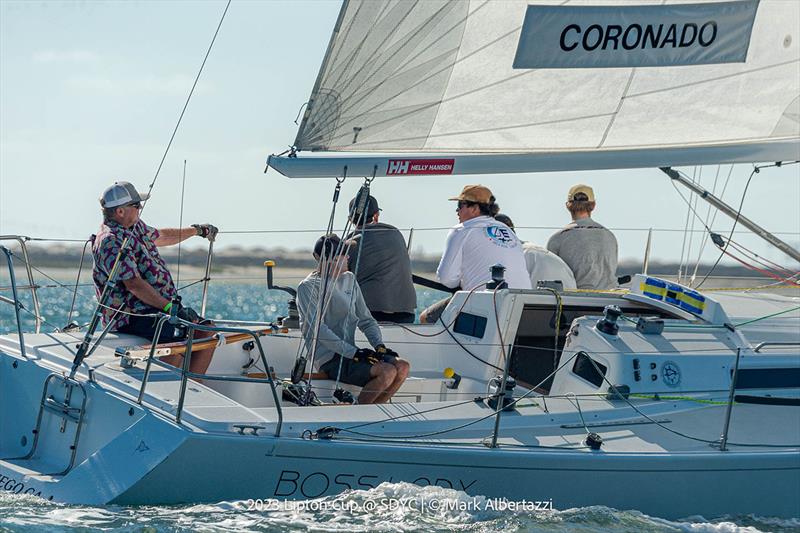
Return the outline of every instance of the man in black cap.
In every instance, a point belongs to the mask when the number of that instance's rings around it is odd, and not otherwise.
[[[117,273],[101,310],[104,324],[112,323],[112,330],[142,337],[152,341],[155,336],[158,312],[170,313],[177,291],[171,275],[158,250],[160,247],[174,245],[193,236],[200,236],[213,241],[219,230],[210,224],[196,224],[187,228],[157,229],[147,225],[139,217],[142,204],[150,195],[138,192],[131,183],[122,181],[115,183],[106,189],[100,199],[104,220],[93,243],[93,279],[99,301],[116,265]],[[210,363],[214,348],[193,352],[189,370],[200,374],[205,373]],[[183,340],[187,337],[185,328],[164,323],[158,342],[171,342]],[[177,316],[184,320],[197,323],[203,319],[193,310],[178,303]],[[172,355],[160,358],[169,364],[181,366],[182,355]],[[210,332],[196,331],[195,338],[211,336]]]
[[[380,211],[377,200],[371,195],[365,199],[360,193],[350,201],[349,216],[356,229],[348,235],[349,245],[349,270],[355,274],[368,308],[375,319],[380,322],[413,323],[415,319],[416,293],[413,285],[410,260],[404,238],[398,229],[388,224],[379,222]]]

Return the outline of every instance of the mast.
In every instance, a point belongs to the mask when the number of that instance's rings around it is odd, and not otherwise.
[[[687,179],[677,171],[669,167],[661,167],[661,170],[671,178],[692,191],[701,198],[751,231],[777,248],[796,261],[800,262],[800,252],[771,233],[758,225],[724,202],[703,188]]]

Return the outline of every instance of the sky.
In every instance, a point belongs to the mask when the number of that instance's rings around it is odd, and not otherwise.
[[[101,219],[97,197],[113,181],[128,180],[144,191],[151,182],[224,7],[225,1],[81,1],[61,2],[0,0],[0,234],[20,234],[38,238],[83,239],[96,231]],[[175,227],[181,220],[181,183],[186,161],[186,188],[183,200],[183,224],[211,222],[222,230],[216,247],[281,247],[294,250],[309,249],[329,220],[334,182],[330,180],[289,180],[273,170],[263,173],[267,155],[284,151],[295,139],[297,112],[310,94],[341,3],[335,0],[234,0],[142,217],[155,227]],[[445,228],[457,223],[453,202],[446,201],[466,184],[481,183],[491,188],[503,211],[515,220],[521,238],[544,244],[554,229],[570,221],[563,204],[570,185],[581,182],[594,186],[598,205],[593,218],[616,231],[621,259],[643,259],[648,228],[654,228],[651,259],[676,262],[683,256],[712,263],[719,253],[708,244],[700,255],[701,232],[686,239],[687,207],[667,177],[657,169],[476,176],[396,177],[376,179],[372,189],[383,210],[381,220],[402,228],[415,227],[412,250],[432,254],[441,252],[446,234]],[[797,247],[800,242],[800,165],[762,171],[753,178],[742,210],[748,217]],[[735,166],[723,199],[737,207],[752,166]],[[746,231],[737,240],[762,256],[789,266],[790,259]],[[716,177],[719,192],[730,166],[682,169],[710,190]],[[343,184],[342,203],[348,202],[363,182],[360,178],[350,178]],[[722,233],[730,230],[731,220],[719,213],[711,228]],[[343,227],[345,207],[337,209],[336,228]],[[705,220],[708,208],[701,202],[696,210]],[[186,246],[204,246],[198,238]]]

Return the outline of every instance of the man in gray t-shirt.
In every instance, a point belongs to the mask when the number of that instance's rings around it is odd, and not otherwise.
[[[411,265],[404,238],[398,229],[391,225],[379,222],[380,211],[377,201],[373,196],[368,196],[367,202],[359,202],[359,195],[350,202],[350,217],[356,228],[347,238],[351,243],[349,250],[349,270],[355,273],[365,301],[373,317],[380,322],[413,323],[415,318],[416,294],[412,280]]]
[[[578,183],[569,190],[566,206],[572,217],[572,222],[553,235],[547,243],[547,249],[561,257],[573,271],[578,289],[587,289],[602,290],[618,287],[616,273],[618,258],[618,248],[616,239],[612,232],[591,218],[591,214],[596,205],[592,188]]]

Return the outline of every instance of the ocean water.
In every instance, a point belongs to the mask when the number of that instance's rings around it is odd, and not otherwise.
[[[126,531],[145,532],[168,531],[396,531],[485,531],[656,532],[669,531],[712,532],[800,531],[800,520],[747,516],[732,516],[709,521],[701,517],[689,517],[675,522],[645,515],[637,511],[592,507],[546,511],[490,508],[485,498],[469,496],[463,492],[437,487],[421,487],[406,483],[384,483],[374,489],[349,491],[339,495],[289,504],[270,499],[258,502],[232,501],[198,505],[129,507],[61,505],[29,496],[0,493],[0,531]],[[211,282],[208,300],[208,317],[268,321],[287,311],[288,294],[267,290],[263,282]],[[39,290],[41,313],[46,320],[42,332],[66,325],[72,300],[72,290],[57,286]],[[88,323],[95,304],[93,287],[85,286],[79,288],[72,320]],[[17,330],[13,307],[0,301],[0,334]],[[418,291],[418,310],[443,297],[443,293],[426,289]],[[184,301],[199,309],[202,288],[197,284],[182,291]],[[34,319],[24,310],[21,314],[24,331],[33,331]],[[27,308],[32,309],[30,293],[22,290],[21,298]],[[58,282],[74,285],[74,277],[61,276]],[[58,285],[51,280],[38,279],[41,285]],[[7,280],[0,279],[0,286],[7,285]],[[10,298],[8,290],[0,294]]]
[[[211,281],[208,292],[206,318],[250,321],[272,321],[278,316],[287,314],[287,304],[290,297],[286,292],[266,290],[266,283],[253,281]],[[54,280],[37,277],[36,283],[45,287],[37,290],[41,315],[46,322],[41,326],[44,332],[64,327],[70,320],[84,325],[89,322],[96,304],[95,289],[85,284],[92,280],[82,280],[75,297],[74,312],[70,315],[75,287],[75,280],[62,275]],[[35,323],[31,293],[27,290],[19,290],[19,297],[25,307],[20,313],[23,331],[32,331]],[[17,326],[13,306],[0,301],[0,334],[16,331]],[[202,298],[202,287],[199,283],[187,287],[180,291],[184,304],[191,306],[199,312]],[[446,293],[429,289],[417,289],[418,311],[440,299],[446,297]],[[0,287],[9,285],[6,277],[0,273]],[[0,291],[0,296],[12,297],[10,291]],[[23,285],[24,281],[17,279],[18,285]]]
[[[384,483],[373,489],[349,491],[339,495],[289,504],[275,500],[264,500],[257,510],[248,501],[228,501],[204,505],[126,507],[120,506],[80,506],[56,504],[29,496],[0,494],[0,531],[117,531],[130,532],[191,531],[210,532],[233,531],[280,532],[287,531],[417,531],[436,532],[440,531],[491,532],[497,531],[586,532],[756,532],[760,531],[795,532],[800,528],[800,520],[759,518],[751,516],[728,517],[707,521],[700,516],[674,521],[651,517],[636,511],[622,511],[598,506],[549,511],[502,510],[490,508],[487,498],[469,496],[459,491],[437,487],[421,487],[407,483]]]

